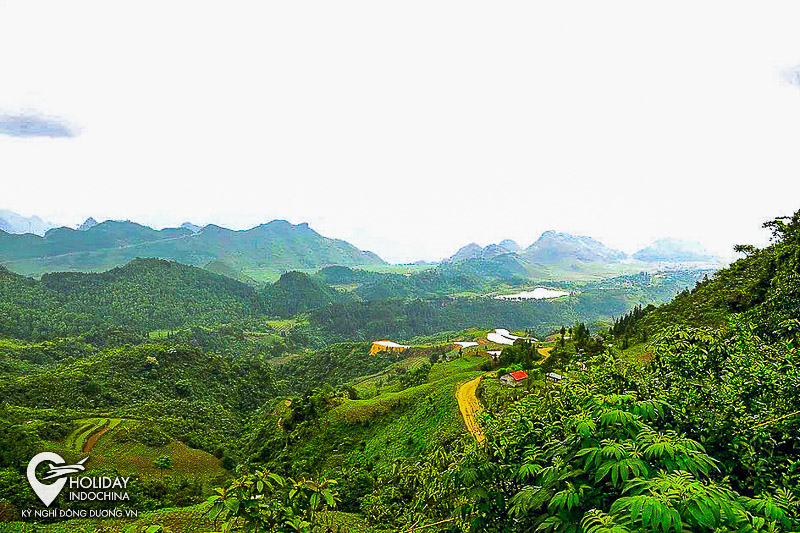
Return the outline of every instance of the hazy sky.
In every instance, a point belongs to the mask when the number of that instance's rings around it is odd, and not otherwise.
[[[764,243],[761,221],[800,209],[800,88],[794,84],[800,63],[800,2],[503,2],[375,1],[273,2],[0,0],[0,207],[72,225],[88,217],[130,219],[157,226],[211,222],[239,229],[277,218],[308,223],[324,235],[342,238],[393,261],[440,258],[472,240],[484,245],[509,237],[527,246],[547,229],[590,235],[629,253],[661,236],[698,240],[714,252],[728,254],[733,243]]]

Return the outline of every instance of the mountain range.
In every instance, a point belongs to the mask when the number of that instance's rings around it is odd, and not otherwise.
[[[99,224],[92,216],[75,229],[54,226],[38,217],[23,217],[10,211],[0,211],[0,263],[10,270],[25,275],[40,276],[45,273],[64,271],[98,272],[124,265],[138,257],[157,257],[199,267],[252,284],[277,279],[282,273],[293,270],[315,270],[329,266],[368,267],[387,265],[377,254],[361,250],[346,241],[324,237],[304,223],[295,225],[283,220],[275,220],[246,230],[236,231],[211,224],[203,227],[185,221],[180,227],[158,230],[129,221],[105,221]],[[671,239],[661,239],[630,256],[588,236],[579,236],[549,230],[525,249],[510,238],[484,247],[473,242],[463,247],[441,264],[448,272],[512,279],[573,279],[586,275],[597,277],[627,273],[658,265],[713,265],[722,263],[698,243]]]
[[[0,230],[0,262],[14,272],[37,276],[48,272],[63,271],[103,271],[126,264],[136,257],[159,257],[194,266],[212,265],[212,269],[233,277],[252,275],[256,278],[268,278],[285,271],[299,269],[315,269],[334,264],[349,266],[384,265],[384,261],[374,253],[363,251],[342,240],[324,237],[305,224],[294,225],[282,220],[276,220],[247,230],[235,231],[210,224],[196,231],[193,227],[169,228],[158,230],[129,221],[107,221],[79,230],[64,227],[51,229],[42,236],[31,234],[12,234]]]
[[[633,254],[633,258],[643,261],[658,262],[695,262],[712,261],[717,259],[701,245],[695,242],[686,241],[670,238],[657,240],[649,246]]]
[[[578,267],[590,264],[614,264],[632,259],[650,263],[719,263],[720,259],[707,251],[699,243],[671,238],[661,239],[629,256],[624,252],[610,248],[594,238],[586,236],[579,236],[549,230],[545,232],[533,243],[523,250],[515,241],[509,239],[483,247],[473,242],[464,246],[442,263],[457,263],[469,260],[481,259],[486,260],[507,254],[514,254],[527,263],[543,265],[558,265]]]

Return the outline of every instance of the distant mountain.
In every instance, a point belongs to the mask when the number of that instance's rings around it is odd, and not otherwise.
[[[179,227],[192,231],[193,233],[197,233],[202,230],[202,227],[191,223],[189,222],[185,222]]]
[[[543,233],[539,239],[521,253],[525,259],[532,263],[553,264],[577,262],[588,263],[600,262],[609,263],[620,261],[627,257],[625,253],[607,247],[602,243],[590,237],[584,236],[577,236],[565,233],[559,233],[551,230]]]
[[[98,225],[98,223],[93,217],[89,217],[78,227],[78,231],[86,231]]]
[[[491,258],[500,255],[511,253],[511,251],[497,244],[491,244],[483,248],[482,255],[483,258]]]
[[[633,254],[634,258],[642,261],[655,262],[702,262],[713,261],[717,259],[714,255],[707,251],[700,243],[693,241],[688,241],[671,238],[664,238],[656,241],[649,246]]]
[[[457,262],[465,260],[474,258],[481,257],[483,250],[483,248],[476,243],[473,242],[462,247],[446,260],[446,262]]]
[[[64,271],[101,271],[125,264],[137,257],[160,257],[195,266],[204,266],[219,259],[234,270],[256,278],[266,279],[292,269],[315,269],[330,265],[356,266],[386,264],[374,253],[363,251],[344,241],[321,236],[306,224],[293,225],[286,221],[276,220],[244,231],[236,231],[209,224],[196,234],[188,228],[167,228],[160,231],[128,221],[105,221],[85,231],[62,228],[51,229],[42,237],[31,235],[14,235],[0,231],[0,263],[4,263],[10,270],[27,275],[40,275],[47,272]]]
[[[500,255],[517,252],[521,249],[515,242],[507,239],[498,244],[491,244],[485,247],[480,246],[474,242],[462,247],[453,255],[444,261],[446,263],[455,263],[471,259],[489,259]]]
[[[545,231],[537,241],[524,250],[513,240],[506,239],[497,244],[481,247],[475,243],[471,243],[461,248],[452,256],[441,263],[442,267],[452,274],[456,271],[449,267],[462,265],[461,274],[485,280],[500,280],[511,283],[518,283],[524,279],[547,279],[551,280],[594,279],[635,271],[637,267],[621,262],[628,257],[624,252],[606,247],[604,244],[590,237],[574,235],[552,231]]]
[[[532,273],[527,263],[517,254],[505,252],[491,257],[482,257],[469,259],[458,263],[446,264],[437,267],[437,271],[453,276],[457,274],[470,277],[481,282],[500,281],[514,283],[522,282],[530,278]]]
[[[513,240],[509,239],[505,239],[499,243],[500,247],[510,252],[521,252],[522,250],[521,246]]]
[[[48,229],[56,227],[56,225],[52,223],[42,220],[39,216],[25,217],[9,210],[0,210],[0,231],[12,234],[24,234],[28,233],[43,236]]]

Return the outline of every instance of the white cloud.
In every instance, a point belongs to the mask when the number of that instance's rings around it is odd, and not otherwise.
[[[669,7],[630,2],[495,3],[445,2],[320,2],[302,3],[145,1],[124,4],[99,1],[45,2],[22,0],[0,3],[0,50],[11,51],[0,55],[0,110],[34,109],[82,124],[82,136],[65,140],[0,138],[0,206],[74,224],[85,218],[129,218],[156,225],[174,225],[188,219],[244,227],[275,218],[309,222],[324,234],[344,238],[395,261],[446,256],[467,242],[490,243],[509,236],[526,245],[548,229],[588,234],[628,251],[667,235],[699,240],[715,253],[727,252],[734,242],[763,242],[762,220],[799,209],[800,185],[794,160],[800,137],[800,94],[781,82],[781,72],[800,61],[800,36],[794,29],[800,5],[788,1],[769,4],[672,2]]]
[[[0,114],[0,135],[23,138],[45,137],[52,138],[68,138],[77,136],[79,133],[78,129],[55,117],[44,117],[33,114]]]

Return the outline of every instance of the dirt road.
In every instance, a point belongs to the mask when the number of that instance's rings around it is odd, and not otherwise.
[[[475,394],[482,378],[482,375],[461,385],[456,393],[460,411],[464,419],[467,429],[473,436],[479,444],[483,444],[486,440],[476,416],[481,407],[480,403]],[[539,362],[540,364],[546,360],[555,346],[550,346],[546,347],[540,347],[538,351],[542,358]]]
[[[112,426],[111,421],[107,421],[105,425],[91,435],[84,444],[82,448],[82,453],[90,453],[100,438],[106,433],[118,425],[117,423]]]
[[[475,393],[477,388],[480,383],[482,375],[460,386],[457,392],[457,398],[460,411],[464,419],[467,428],[479,444],[483,444],[486,439],[483,433],[476,416],[481,407]]]
[[[538,348],[538,353],[543,356],[541,360],[539,362],[540,364],[544,362],[550,356],[550,352],[555,348],[554,344],[553,346],[543,347]]]

